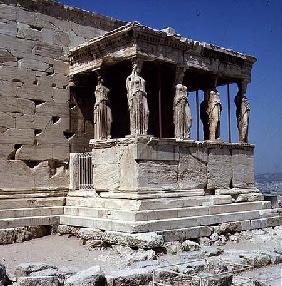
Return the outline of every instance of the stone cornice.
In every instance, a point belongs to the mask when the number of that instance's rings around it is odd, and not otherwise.
[[[71,74],[75,72],[74,66],[78,66],[87,62],[89,68],[98,68],[102,62],[104,57],[116,57],[122,60],[122,53],[118,53],[122,50],[125,57],[142,57],[145,59],[152,60],[156,59],[165,61],[188,67],[194,67],[214,73],[222,73],[228,76],[238,78],[244,78],[249,79],[251,68],[256,59],[252,56],[237,52],[210,44],[199,42],[184,38],[178,35],[168,36],[166,32],[152,29],[134,22],[128,24],[85,43],[75,48],[70,51],[71,69]],[[136,54],[127,51],[134,46],[136,47]],[[228,75],[228,69],[232,71]],[[79,71],[85,69],[81,67]]]

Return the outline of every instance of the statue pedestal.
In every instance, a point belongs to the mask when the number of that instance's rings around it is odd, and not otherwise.
[[[180,190],[207,189],[211,189],[239,187],[246,188],[255,186],[253,163],[253,145],[229,144],[218,142],[197,142],[189,140],[165,139],[158,139],[147,136],[141,137],[131,137],[120,139],[111,139],[103,141],[91,141],[93,158],[93,173],[94,187],[97,192],[106,191],[118,191],[122,192],[135,191],[162,191],[166,190],[175,191]]]
[[[158,139],[146,136],[132,138],[112,139],[101,141],[91,141],[94,185],[93,196],[90,195],[92,191],[82,192],[71,192],[67,198],[64,214],[60,219],[61,224],[88,227],[104,230],[106,234],[116,232],[120,234],[127,234],[155,232],[163,236],[165,241],[182,240],[211,235],[210,226],[228,222],[237,222],[239,230],[244,230],[268,226],[280,224],[280,217],[271,209],[270,202],[264,201],[264,197],[255,187],[253,163],[253,145],[229,144],[217,142],[194,142],[190,140]]]

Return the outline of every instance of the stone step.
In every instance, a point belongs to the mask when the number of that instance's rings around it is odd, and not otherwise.
[[[7,209],[31,208],[40,207],[42,207],[65,206],[65,197],[53,197],[49,198],[30,198],[14,199],[10,199],[0,200],[0,210]]]
[[[62,215],[64,210],[62,206],[58,206],[60,207],[48,207],[30,208],[10,209],[8,209],[0,210],[0,219],[7,218],[17,218],[26,217],[41,216],[45,216]]]
[[[195,216],[208,215],[214,214],[236,212],[244,211],[259,210],[266,209],[271,207],[271,203],[263,201],[261,202],[235,203],[227,205],[199,206],[195,207],[181,208],[167,209],[157,210],[135,211],[116,210],[112,210],[101,208],[78,207],[70,206],[64,206],[64,214],[72,216],[96,218],[109,219],[116,220],[139,221],[162,220],[160,219],[178,218]]]
[[[4,191],[0,192],[0,200],[13,199],[35,198],[45,198],[58,197],[62,197],[66,196],[67,192],[61,191],[46,191],[40,192],[42,191],[19,192],[15,192],[9,191],[3,192]]]
[[[238,221],[253,220],[272,217],[277,216],[277,214],[273,213],[272,210],[256,210],[254,211],[246,211],[231,213],[223,213],[212,215],[195,216],[189,217],[168,219],[145,221],[139,221],[135,222],[126,220],[117,220],[76,216],[64,215],[60,217],[60,223],[69,225],[87,227],[92,227],[104,230],[118,231],[135,233],[136,232],[151,232],[195,227],[200,226],[207,226],[214,225],[226,222]]]
[[[204,196],[196,196],[190,197],[170,198],[148,199],[139,200],[121,199],[115,199],[96,197],[83,198],[81,197],[66,197],[66,206],[86,207],[95,208],[114,209],[118,210],[122,209],[133,210],[153,210],[164,209],[181,208],[199,206],[219,205],[226,204],[230,204],[232,201],[232,197],[229,195],[220,195],[216,196],[212,195],[208,195]]]
[[[134,225],[132,225],[137,223],[119,221],[115,221],[107,219],[95,219],[87,217],[70,216],[66,215],[62,215],[61,217],[60,215],[60,224],[62,224],[74,226],[91,228],[95,228],[103,230],[108,230],[124,232],[133,233],[134,231]]]
[[[169,230],[165,230],[157,232],[157,233],[162,235],[165,241],[166,242],[179,240],[182,241],[189,239],[194,239],[200,237],[207,237],[211,235],[211,229],[207,226],[196,226],[198,227],[182,228]],[[255,219],[251,220],[236,221],[236,223],[240,222],[241,228],[242,231],[246,230],[261,229],[268,227],[273,227],[278,226],[282,224],[282,217],[278,215],[270,216],[266,218]]]
[[[134,230],[140,232],[155,231],[175,229],[191,227],[200,226],[208,226],[222,223],[227,222],[235,221],[252,220],[269,217],[274,215],[270,212],[269,213],[265,212],[266,210],[261,211],[259,210],[254,210],[252,211],[247,211],[228,213],[222,213],[213,215],[209,215],[197,216],[185,218],[179,218],[164,220],[160,220],[150,221],[146,223],[143,223],[135,227]]]
[[[150,191],[140,191],[130,192],[126,191],[126,192],[121,191],[117,192],[101,192],[100,195],[103,198],[109,198],[130,199],[137,199],[141,200],[146,199],[170,198],[188,197],[197,196],[202,196],[206,195],[204,189],[193,189],[191,190],[187,190],[167,191],[154,191],[156,192]]]
[[[14,218],[10,218],[0,219],[0,229],[12,228],[28,226],[47,225],[51,225],[58,224],[59,222],[59,216],[55,215],[57,216],[36,216],[30,217]]]

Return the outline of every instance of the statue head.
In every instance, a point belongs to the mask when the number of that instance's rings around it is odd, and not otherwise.
[[[209,94],[210,98],[214,98],[216,95],[216,91],[212,90],[211,90]]]
[[[135,74],[139,75],[141,72],[141,65],[136,62],[133,62],[132,73]]]
[[[181,84],[177,84],[175,88],[176,88],[176,92],[175,94],[177,98],[178,96],[180,97],[184,96],[187,97],[187,87]]]

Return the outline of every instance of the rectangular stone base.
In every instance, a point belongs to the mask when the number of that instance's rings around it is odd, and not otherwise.
[[[98,191],[127,191],[180,190],[207,189],[251,188],[255,187],[253,159],[253,152],[254,146],[246,144],[234,144],[215,142],[200,142],[171,139],[157,139],[149,137],[135,138],[111,139],[104,141],[91,141],[90,143],[93,147],[92,152],[94,189]]]

